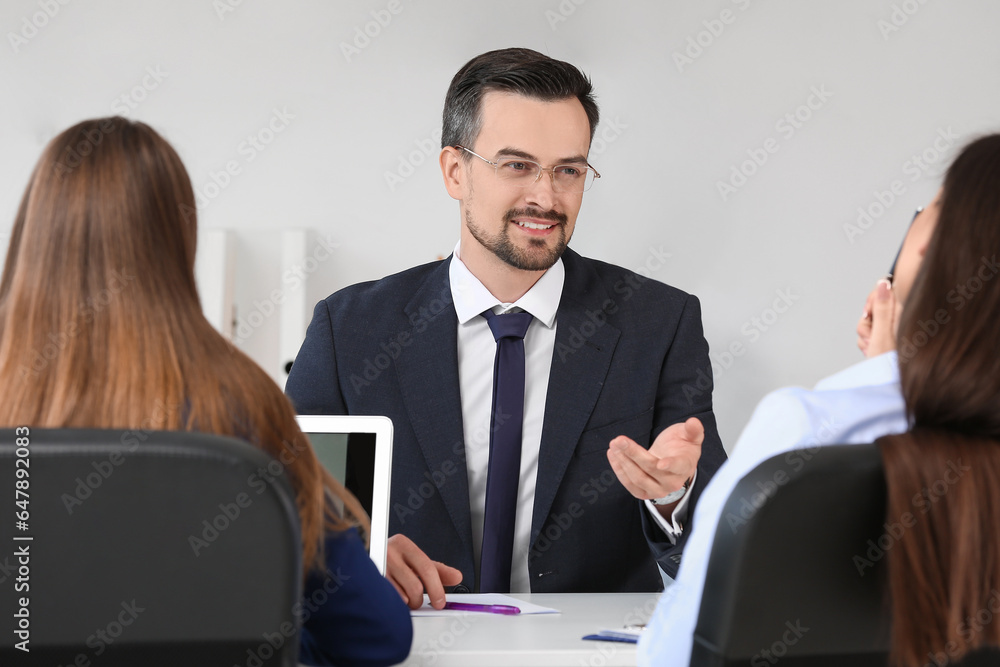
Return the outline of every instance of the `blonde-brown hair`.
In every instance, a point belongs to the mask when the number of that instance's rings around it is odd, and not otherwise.
[[[0,286],[0,425],[15,426],[195,430],[244,438],[281,461],[295,491],[301,523],[305,571],[321,566],[323,530],[341,530],[353,524],[332,506],[338,499],[349,515],[366,524],[367,518],[356,499],[324,471],[295,420],[292,405],[262,369],[214,330],[202,313],[194,276],[197,229],[194,195],[188,174],[174,149],[148,125],[118,117],[85,121],[59,134],[45,149],[29,181],[16,217]]]

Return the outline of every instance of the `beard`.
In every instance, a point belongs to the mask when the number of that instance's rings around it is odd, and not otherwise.
[[[565,250],[569,240],[565,234],[566,215],[553,211],[542,211],[532,208],[510,209],[502,216],[504,224],[496,235],[490,236],[475,223],[470,211],[466,210],[466,225],[472,237],[503,262],[516,269],[531,271],[545,271],[555,264]],[[527,248],[519,247],[512,242],[508,231],[511,223],[516,217],[530,217],[556,222],[556,228],[553,233],[555,237],[555,245],[550,248],[547,238],[529,238]]]

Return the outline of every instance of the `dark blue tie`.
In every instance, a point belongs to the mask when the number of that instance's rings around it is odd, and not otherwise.
[[[509,593],[511,572],[513,542],[519,479],[524,400],[525,369],[524,336],[532,319],[530,313],[524,312],[495,315],[490,309],[482,314],[487,320],[497,344],[494,368],[494,380],[490,435],[490,450],[485,507],[483,542],[481,552],[480,593]]]

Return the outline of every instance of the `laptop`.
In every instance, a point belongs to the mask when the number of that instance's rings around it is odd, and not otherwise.
[[[388,529],[392,442],[392,423],[389,418],[380,416],[300,416],[296,417],[299,425],[308,438],[320,462],[331,474],[356,496],[371,518],[369,554],[381,574],[385,574]]]

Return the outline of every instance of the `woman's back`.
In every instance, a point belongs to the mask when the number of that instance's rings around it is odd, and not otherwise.
[[[15,426],[198,430],[244,438],[278,459],[294,490],[302,529],[302,549],[308,585],[329,586],[328,571],[351,561],[355,585],[369,588],[368,596],[330,595],[303,630],[304,654],[325,662],[367,651],[379,665],[401,660],[407,654],[412,630],[405,605],[390,584],[380,577],[365,553],[352,524],[333,510],[328,494],[338,497],[362,524],[367,519],[356,500],[324,472],[298,426],[290,403],[263,370],[214,330],[202,314],[193,274],[197,233],[194,194],[186,171],[174,150],[152,128],[120,117],[82,122],[59,135],[47,147],[33,173],[17,214],[0,286],[0,385],[5,393],[0,405],[0,424]],[[365,633],[343,634],[344,629],[357,619],[379,640],[368,647],[360,644]],[[384,606],[388,621],[378,621],[367,609],[373,599]],[[326,614],[326,626],[315,619]]]

